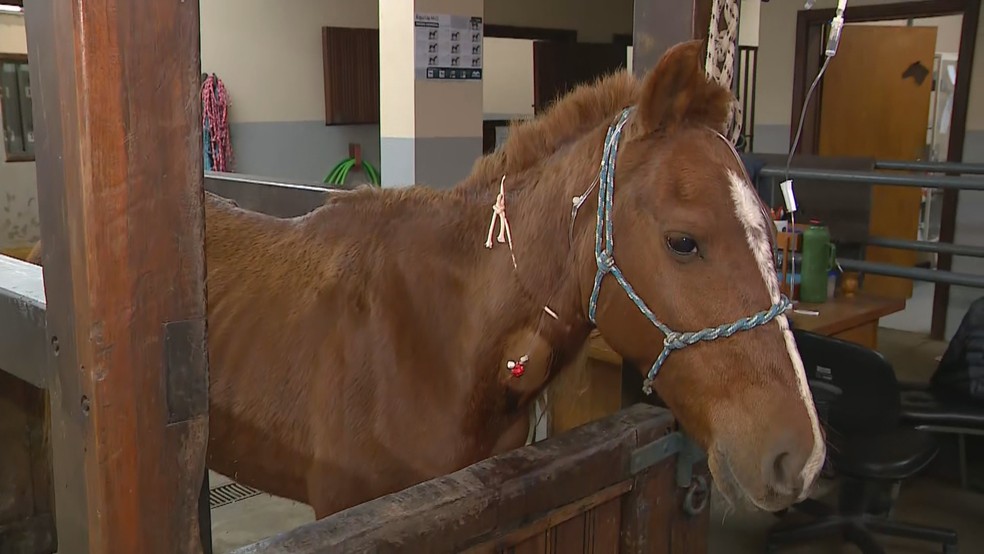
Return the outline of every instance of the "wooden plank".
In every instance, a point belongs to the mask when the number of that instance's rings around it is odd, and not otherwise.
[[[169,553],[201,551],[196,507],[204,469],[207,406],[202,404],[207,384],[204,349],[204,268],[200,105],[199,8],[196,2],[141,3],[130,0],[78,0],[74,2],[30,2],[25,8],[32,83],[37,89],[35,106],[40,216],[42,226],[50,360],[56,367],[51,389],[53,450],[58,540],[61,551]],[[183,348],[181,381],[165,371],[165,324],[178,322],[173,337]]]
[[[514,549],[504,551],[512,553],[510,554],[546,554],[549,552],[548,547],[548,542],[552,535],[546,530],[544,533],[537,535],[526,540],[519,544]],[[490,552],[499,552],[503,550],[490,550]]]
[[[832,337],[858,344],[877,351],[878,337],[878,324],[873,322],[864,324],[832,334]]]
[[[617,554],[619,550],[619,541],[621,522],[621,498],[616,498],[598,506],[589,513],[588,536],[590,551],[594,554]]]
[[[675,502],[671,510],[670,537],[669,551],[673,553],[691,554],[704,553],[708,552],[708,539],[710,508],[710,496],[713,490],[713,485],[709,470],[705,461],[694,466],[694,476],[702,476],[706,480],[707,486],[706,497],[707,503],[701,512],[695,515],[688,514],[682,509],[688,492],[687,488],[677,488]]]
[[[622,407],[621,390],[621,361],[610,349],[604,350],[593,347],[597,343],[589,342],[588,347],[548,385],[550,435],[556,435],[581,425],[609,415],[616,412]],[[600,361],[596,356],[606,359]],[[615,363],[609,362],[614,357]]]
[[[56,551],[54,522],[52,510],[50,478],[50,461],[43,443],[44,428],[43,415],[48,396],[41,390],[0,370],[0,453],[0,519],[0,552],[16,552],[28,554],[49,554]]]
[[[457,552],[475,547],[477,552],[499,552],[496,540],[552,513],[629,479],[628,459],[640,436],[649,437],[664,433],[674,424],[670,411],[647,405],[636,405],[608,418],[594,422],[559,436],[485,460],[453,473],[368,502],[238,550],[235,554],[339,552]],[[595,504],[610,500],[598,498]]]
[[[819,316],[811,316],[794,312],[790,314],[792,325],[796,328],[805,330],[824,335],[833,335],[861,325],[872,324],[877,328],[880,318],[904,310],[907,302],[903,299],[879,297],[861,294],[857,294],[852,297],[837,297],[824,303],[818,304],[801,303],[796,306],[797,309],[814,310],[820,312]]]
[[[552,552],[559,553],[569,553],[583,552],[585,547],[585,529],[586,521],[585,514],[581,513],[574,517],[560,523],[553,529],[553,537]]]
[[[486,551],[490,545],[495,545],[493,552],[516,544],[516,548],[531,541],[536,542],[535,538],[549,532],[554,533],[569,534],[569,529],[562,531],[555,531],[573,519],[577,521],[573,526],[584,531],[585,524],[584,515],[599,506],[609,505],[631,490],[632,480],[626,480],[596,493],[570,503],[543,515],[528,525],[499,537],[491,541],[473,547],[466,551],[467,554],[475,554]],[[562,552],[567,550],[558,550]]]
[[[698,515],[686,515],[682,510],[686,489],[676,486],[676,466],[679,455],[666,460],[671,462],[658,464],[634,477],[632,490],[622,497],[621,554],[703,554],[707,552],[706,539],[709,527],[710,504]],[[652,442],[673,430],[668,428],[660,432],[655,429],[640,431],[638,439],[639,446]],[[709,488],[714,487],[705,461],[695,465],[694,474],[704,476]]]

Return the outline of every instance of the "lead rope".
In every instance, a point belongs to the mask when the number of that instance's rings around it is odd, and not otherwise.
[[[617,159],[618,144],[625,124],[634,107],[630,107],[623,110],[616,121],[610,126],[606,137],[599,175],[599,197],[596,228],[595,256],[598,268],[589,302],[589,320],[597,326],[596,317],[597,306],[602,280],[607,275],[611,273],[643,315],[664,334],[663,348],[647,375],[643,388],[645,395],[653,394],[652,385],[659,370],[671,352],[702,341],[730,337],[739,331],[751,329],[769,322],[789,309],[792,302],[783,294],[779,301],[768,309],[729,323],[692,332],[678,332],[671,329],[657,318],[631,286],[615,263],[612,218],[615,163]]]

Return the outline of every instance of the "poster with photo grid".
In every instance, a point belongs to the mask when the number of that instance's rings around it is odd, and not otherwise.
[[[479,17],[417,13],[415,17],[414,25],[415,41],[415,78],[427,80],[449,80],[478,81],[482,80],[483,54],[483,18]]]

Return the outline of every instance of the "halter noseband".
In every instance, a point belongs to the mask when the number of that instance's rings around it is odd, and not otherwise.
[[[769,309],[730,323],[693,332],[676,332],[658,320],[631,286],[615,263],[613,251],[612,215],[615,163],[622,130],[633,108],[629,107],[623,110],[619,117],[610,127],[606,136],[599,177],[598,210],[597,214],[595,256],[598,267],[589,304],[589,319],[596,325],[595,315],[602,281],[605,275],[611,273],[643,315],[664,334],[663,349],[652,366],[644,383],[643,390],[647,395],[652,393],[652,385],[660,368],[670,353],[701,341],[729,337],[739,331],[747,330],[768,323],[791,306],[791,302],[785,295],[781,295],[780,300]]]

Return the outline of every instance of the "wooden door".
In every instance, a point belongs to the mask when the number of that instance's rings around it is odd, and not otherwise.
[[[862,156],[885,160],[925,160],[937,28],[933,27],[908,27],[849,25],[844,28],[838,52],[832,60],[823,79],[820,112],[819,155],[827,156]],[[874,236],[915,240],[917,236],[922,192],[920,188],[875,186],[872,191],[869,232]],[[909,298],[912,292],[912,281],[900,278],[866,275],[864,289],[868,292],[888,297]],[[917,252],[868,246],[865,257],[869,261],[912,267],[917,262]]]
[[[538,114],[558,97],[568,92],[580,84],[593,81],[601,76],[627,67],[627,49],[625,45],[584,43],[569,43],[549,41],[535,41],[533,50],[534,98],[534,111]]]

